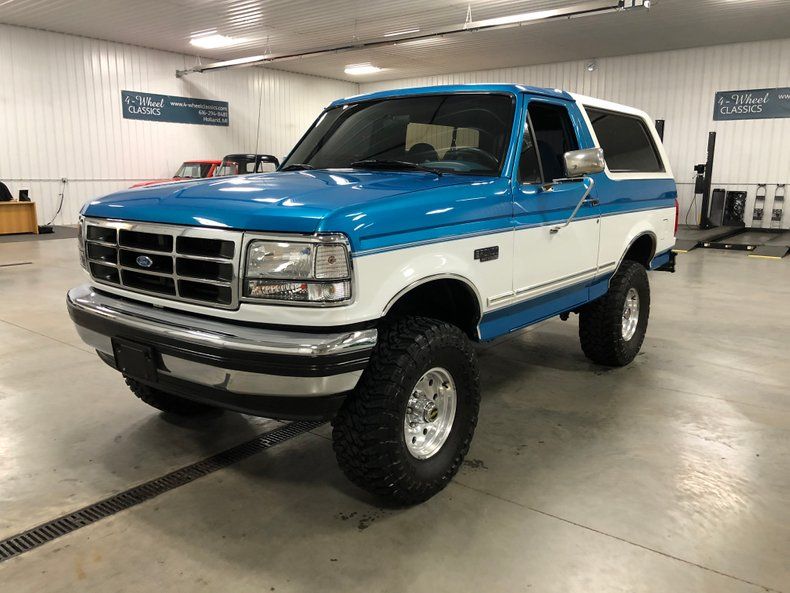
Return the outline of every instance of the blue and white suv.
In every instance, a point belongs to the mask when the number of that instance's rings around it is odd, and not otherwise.
[[[671,251],[677,219],[676,188],[665,152],[650,117],[639,110],[560,91],[516,85],[492,84],[425,88],[376,93],[336,101],[323,112],[275,173],[161,185],[116,193],[88,203],[82,210],[80,256],[91,282],[68,292],[68,308],[81,336],[109,364],[120,371],[137,397],[166,412],[189,414],[216,407],[283,419],[333,419],[335,452],[343,471],[358,485],[403,505],[423,501],[445,487],[466,455],[477,422],[480,394],[478,366],[474,342],[491,340],[553,316],[578,313],[582,349],[591,360],[604,365],[626,365],[637,355],[646,333],[650,300],[647,270],[675,268]]]

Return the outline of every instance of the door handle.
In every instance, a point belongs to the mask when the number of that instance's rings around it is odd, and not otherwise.
[[[595,198],[586,198],[585,203],[591,206],[596,206],[600,204],[599,200]]]

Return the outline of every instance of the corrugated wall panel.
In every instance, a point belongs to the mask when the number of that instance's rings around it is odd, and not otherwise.
[[[717,131],[717,143],[713,182],[715,187],[746,190],[748,194],[747,215],[751,211],[757,184],[769,183],[766,210],[770,207],[776,183],[790,183],[790,119],[714,122],[712,118],[715,91],[790,86],[790,39],[786,39],[599,59],[597,71],[588,72],[584,61],[444,75],[361,84],[360,92],[368,92],[392,88],[474,82],[516,82],[539,86],[560,88],[638,107],[650,113],[653,118],[666,120],[665,143],[678,184],[682,214],[693,205],[693,165],[705,161],[708,131]],[[697,220],[699,203],[692,206],[688,222]],[[784,216],[784,227],[790,226],[790,212]]]
[[[56,224],[74,224],[83,202],[127,186],[138,180],[170,177],[184,159],[219,158],[231,152],[250,152],[259,151],[284,156],[325,105],[337,98],[359,92],[357,84],[260,68],[237,69],[175,78],[175,70],[192,64],[194,58],[166,52],[0,24],[0,130],[0,179],[6,182],[15,195],[20,188],[28,188],[37,205],[40,224],[54,218],[61,191],[66,191],[62,211],[55,219]],[[218,127],[126,120],[122,118],[120,90],[124,89],[228,101],[230,106],[230,127]]]

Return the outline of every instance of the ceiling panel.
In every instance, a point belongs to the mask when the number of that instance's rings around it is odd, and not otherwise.
[[[268,53],[283,54],[344,45],[378,38],[389,32],[418,28],[423,31],[462,25],[471,6],[473,21],[577,4],[580,0],[433,0],[429,2],[409,0],[134,0],[0,0],[0,23],[26,26],[195,55],[199,51],[202,62]],[[349,80],[369,81],[618,55],[790,36],[790,0],[654,0],[650,11],[639,10],[552,21],[499,30],[471,32],[423,41],[274,62],[270,67]],[[224,49],[198,50],[188,42],[194,32],[212,31],[241,40],[238,44]],[[371,62],[385,70],[372,75],[352,78],[343,72],[345,64]]]

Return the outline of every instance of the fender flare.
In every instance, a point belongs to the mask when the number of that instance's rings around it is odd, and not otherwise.
[[[453,273],[441,273],[423,277],[410,283],[395,294],[388,302],[381,313],[381,317],[386,316],[393,306],[404,296],[416,288],[427,283],[439,280],[454,280],[459,281],[466,285],[471,291],[475,298],[478,305],[478,312],[481,317],[483,313],[483,305],[482,298],[477,288],[471,280],[461,275]]]
[[[651,238],[652,246],[651,253],[649,259],[650,262],[655,257],[657,245],[657,236],[652,230],[644,230],[639,233],[629,242],[628,246],[624,249],[616,266],[612,274],[612,278],[616,274],[623,262],[626,254],[628,253],[633,245],[644,236],[648,236]]]

